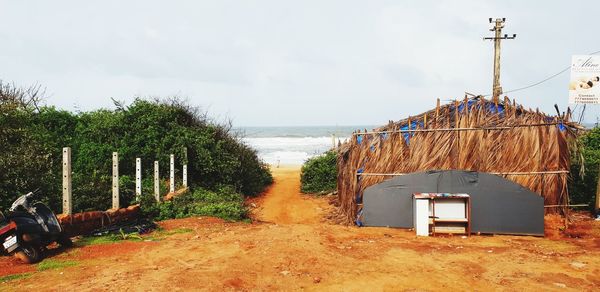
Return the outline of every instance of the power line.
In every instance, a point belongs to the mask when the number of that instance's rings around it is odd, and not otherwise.
[[[509,93],[524,90],[538,85],[556,77],[563,73],[567,71],[572,67],[569,65],[564,69],[542,80],[526,86],[506,91],[503,93]],[[587,54],[589,55],[593,55],[599,53],[600,53],[600,50]],[[489,96],[493,94],[491,94],[487,94],[483,96]]]

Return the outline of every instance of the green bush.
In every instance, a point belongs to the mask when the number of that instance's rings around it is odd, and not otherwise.
[[[329,151],[322,155],[314,157],[306,161],[302,167],[301,172],[301,191],[304,193],[322,193],[334,191],[337,187],[337,154],[333,151]]]
[[[590,204],[591,207],[595,201],[595,195],[597,187],[600,163],[600,128],[595,128],[590,131],[579,138],[580,150],[584,160],[584,164],[582,165],[581,161],[577,155],[573,155],[571,170],[571,176],[572,180],[569,185],[570,203],[573,204]],[[585,172],[583,179],[579,174],[579,173],[583,165]]]
[[[248,211],[244,203],[243,195],[236,193],[233,187],[228,186],[224,187],[219,187],[216,191],[212,191],[201,188],[197,189],[192,192],[187,192],[175,197],[170,201],[160,203],[156,203],[153,199],[147,199],[142,202],[142,210],[148,216],[152,216],[159,220],[182,218],[193,216],[211,216],[233,221],[242,220],[248,218]]]
[[[257,156],[256,151],[246,145],[230,131],[232,125],[213,122],[207,114],[177,99],[150,100],[136,99],[129,107],[116,102],[113,110],[103,109],[89,112],[73,113],[49,107],[40,107],[28,101],[36,97],[0,82],[0,168],[0,209],[6,209],[18,195],[40,188],[40,199],[57,212],[61,211],[62,191],[62,147],[72,147],[73,203],[75,212],[107,209],[111,207],[112,162],[112,152],[119,152],[119,165],[121,202],[125,205],[135,200],[134,190],[135,158],[142,158],[143,190],[145,194],[153,194],[153,161],[159,161],[162,178],[168,173],[169,155],[176,154],[176,184],[180,185],[182,164],[188,163],[188,183],[192,189],[197,188],[216,190],[223,185],[229,185],[235,192],[250,196],[256,195],[273,181],[268,167]],[[162,180],[161,186],[163,196],[166,182]]]

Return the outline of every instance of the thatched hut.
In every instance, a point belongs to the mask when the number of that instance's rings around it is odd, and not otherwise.
[[[366,188],[401,175],[432,170],[461,170],[481,172],[501,176],[542,196],[546,205],[568,206],[568,183],[570,167],[570,148],[581,126],[570,121],[570,112],[550,116],[537,110],[526,109],[505,97],[503,101],[477,97],[454,102],[441,106],[439,100],[435,109],[397,122],[390,121],[388,125],[369,131],[356,131],[349,141],[340,146],[338,161],[338,194],[342,212],[349,223],[360,220],[363,193]],[[564,208],[547,208],[547,212],[567,212]]]

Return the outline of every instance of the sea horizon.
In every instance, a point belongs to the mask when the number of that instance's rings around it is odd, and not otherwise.
[[[341,126],[337,125],[330,126],[268,126],[260,127],[256,126],[244,127],[237,127],[233,129],[241,138],[243,142],[257,150],[258,156],[265,162],[271,165],[302,165],[306,160],[324,153],[332,148],[335,138],[335,143],[344,142],[351,136],[353,132],[359,129],[370,129],[376,127],[372,125]]]

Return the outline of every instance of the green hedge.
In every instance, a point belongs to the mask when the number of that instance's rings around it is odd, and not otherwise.
[[[191,192],[187,192],[175,197],[170,201],[164,202],[157,204],[152,196],[147,195],[142,203],[143,211],[148,217],[152,217],[161,220],[179,218],[183,218],[193,216],[211,216],[233,221],[247,219],[248,217],[248,211],[245,205],[243,196],[235,191],[231,186],[218,187],[215,191],[199,188]]]
[[[144,193],[152,193],[153,161],[159,160],[163,179],[167,177],[170,153],[176,154],[176,177],[180,180],[182,164],[188,162],[188,182],[192,188],[215,190],[224,185],[230,186],[235,192],[250,196],[256,195],[273,181],[268,166],[257,157],[257,153],[229,131],[231,125],[215,123],[203,112],[177,99],[161,100],[149,100],[137,99],[128,107],[116,102],[113,110],[104,109],[88,112],[74,113],[50,107],[34,107],[0,91],[0,205],[0,209],[5,209],[21,194],[40,188],[41,200],[58,212],[62,209],[62,147],[70,146],[72,150],[73,194],[75,212],[111,208],[111,193],[112,151],[119,152],[121,202],[124,206],[134,200],[135,157],[142,159]]]
[[[578,155],[573,155],[571,170],[571,176],[572,180],[569,185],[570,201],[571,204],[590,204],[591,207],[595,201],[595,196],[599,172],[600,162],[600,128],[595,128],[579,138],[580,150],[585,162],[583,166],[585,170],[585,174],[583,178],[579,175],[582,165]]]
[[[337,186],[337,154],[333,150],[321,155],[311,158],[304,163],[301,170],[301,191],[304,193],[324,193],[336,190]]]

